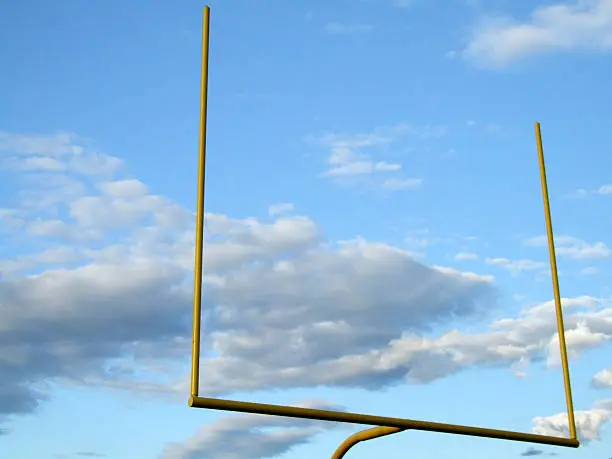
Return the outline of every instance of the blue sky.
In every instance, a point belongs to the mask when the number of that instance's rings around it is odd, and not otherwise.
[[[608,153],[612,30],[612,0],[513,2],[509,0],[355,0],[271,1],[212,0],[205,275],[205,352],[202,364],[201,393],[221,397],[326,408],[559,435],[567,430],[548,265],[533,122],[542,123],[579,431],[584,447],[575,450],[410,431],[356,447],[350,457],[446,457],[471,458],[543,456],[608,459],[612,454],[612,318],[611,161]],[[199,103],[201,2],[63,0],[0,2],[0,314],[0,452],[10,458],[239,459],[327,457],[356,427],[187,409]]]

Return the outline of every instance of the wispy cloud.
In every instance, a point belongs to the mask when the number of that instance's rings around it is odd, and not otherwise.
[[[491,17],[483,19],[475,28],[469,42],[461,53],[464,57],[488,67],[501,67],[519,59],[545,52],[558,51],[583,51],[608,52],[612,50],[612,0],[576,0],[572,3],[559,2],[534,9],[528,19],[521,22],[508,17]]]
[[[546,268],[546,263],[537,261],[523,259],[521,260],[510,260],[506,258],[486,258],[486,263],[490,265],[494,265],[502,267],[516,274],[525,271],[529,271],[538,270]]]
[[[577,189],[567,194],[565,197],[569,199],[577,199],[586,197],[590,195],[608,196],[612,196],[612,184],[606,184],[597,188],[589,190],[582,188]]]
[[[285,454],[297,446],[310,442],[316,436],[331,429],[347,429],[347,425],[320,421],[248,414],[240,414],[223,417],[212,423],[205,426],[193,436],[181,443],[170,444],[161,454],[160,459],[193,459],[205,457],[209,459],[228,459],[232,458],[253,459],[275,458]],[[342,408],[323,401],[311,401],[303,403],[295,404],[295,406],[341,411]]]
[[[602,186],[597,189],[596,193],[600,195],[612,195],[612,184],[608,184]]]
[[[274,216],[287,213],[293,211],[294,207],[292,203],[280,203],[272,205],[268,208],[268,213],[270,216]]]
[[[412,248],[417,249],[421,249],[440,244],[446,244],[456,242],[452,237],[442,237],[434,235],[430,230],[426,228],[421,229],[413,230],[409,232],[404,239],[405,243]]]
[[[588,191],[582,188],[579,188],[568,193],[563,197],[566,199],[578,199],[583,198],[589,195]]]
[[[4,151],[11,152],[22,155],[31,155],[54,156],[75,155],[82,154],[84,150],[83,146],[77,143],[78,138],[75,134],[67,132],[59,132],[51,135],[39,134],[25,134],[0,131],[0,151]]]
[[[62,171],[88,175],[111,174],[118,170],[122,165],[122,161],[118,158],[100,153],[86,146],[86,141],[71,133],[59,133],[44,135],[39,134],[35,135],[20,134],[0,131],[0,151],[2,155],[2,166],[15,171],[32,172],[58,172]]]
[[[382,158],[376,159],[364,152],[364,150],[375,150],[383,145],[387,145],[406,137],[412,137],[424,139],[439,137],[445,134],[445,128],[438,126],[426,126],[420,129],[408,124],[402,123],[393,126],[380,128],[368,133],[354,134],[328,134],[318,138],[316,142],[330,151],[327,159],[328,169],[322,173],[322,177],[344,180],[368,177],[380,187],[391,190],[403,190],[416,188],[422,185],[422,179],[398,175],[403,169],[403,164],[396,161],[389,161]]]
[[[605,243],[601,242],[589,243],[578,238],[564,235],[555,236],[555,246],[556,252],[560,257],[564,257],[576,260],[584,260],[606,258],[612,256],[612,250]],[[537,236],[523,241],[526,246],[537,247],[547,247],[547,240],[546,236]]]

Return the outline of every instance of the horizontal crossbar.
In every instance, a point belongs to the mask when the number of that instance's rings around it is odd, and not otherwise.
[[[368,425],[393,427],[405,429],[445,433],[525,442],[568,447],[579,447],[579,441],[576,439],[492,429],[405,419],[401,418],[387,417],[346,412],[268,404],[192,396],[189,399],[189,407],[227,411],[240,412],[317,420]]]

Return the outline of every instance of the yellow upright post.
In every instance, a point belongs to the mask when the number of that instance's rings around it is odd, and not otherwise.
[[[197,396],[199,392],[199,373],[201,321],[203,249],[204,211],[205,172],[206,156],[206,137],[208,82],[208,64],[210,17],[210,9],[207,5],[204,9],[203,24],[202,49],[201,87],[200,110],[199,162],[198,167],[198,186],[196,220],[196,237],[194,279],[194,295],[192,349],[191,388],[191,396]]]
[[[540,123],[536,121],[535,126],[543,200],[549,252],[555,306],[556,310],[557,324],[562,369],[563,373],[568,420],[570,438],[576,440],[577,436],[572,396],[564,324],[556,258],[556,257],[548,190],[544,157],[541,134]]]

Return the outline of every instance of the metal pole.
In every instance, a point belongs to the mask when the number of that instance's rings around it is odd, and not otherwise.
[[[331,459],[342,459],[349,450],[359,442],[365,441],[397,433],[406,430],[401,428],[389,427],[375,427],[361,431],[360,431],[348,437],[335,451]]]
[[[201,88],[200,109],[199,159],[198,170],[198,189],[196,219],[195,263],[194,270],[193,328],[192,343],[191,396],[197,396],[199,392],[199,366],[201,341],[200,337],[201,331],[202,278],[203,252],[204,206],[206,149],[206,137],[208,82],[209,31],[210,27],[210,7],[204,7],[203,23],[202,46]]]
[[[542,143],[540,123],[536,122],[535,127],[541,182],[543,200],[549,251],[554,297],[556,312],[561,360],[564,382],[570,438],[577,439],[576,427],[573,404],[567,351],[561,299],[559,284],[554,240],[547,182],[543,148]]]
[[[579,442],[574,439],[528,433],[516,432],[494,429],[415,420],[371,415],[347,412],[268,404],[192,396],[189,400],[189,406],[197,408],[270,415],[297,418],[340,422],[376,426],[396,427],[404,430],[408,429],[480,437],[526,442],[569,447],[579,447]]]

